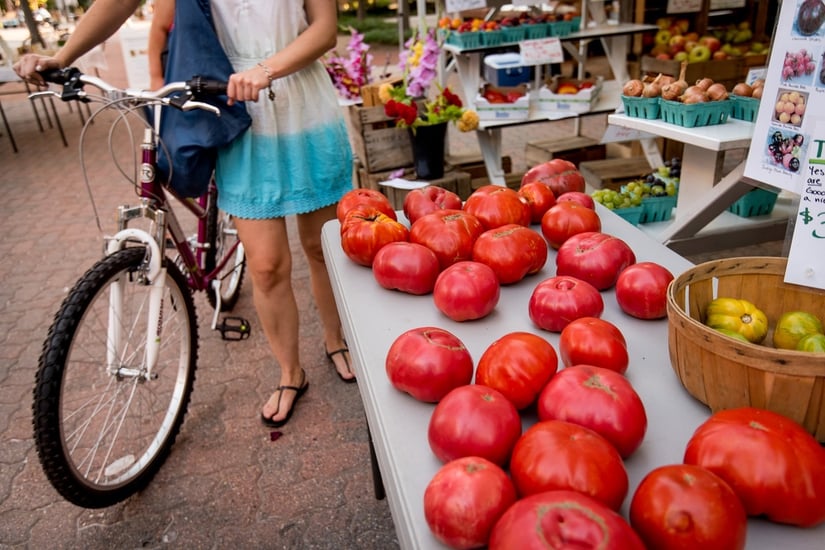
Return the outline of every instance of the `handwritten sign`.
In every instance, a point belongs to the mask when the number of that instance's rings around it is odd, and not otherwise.
[[[520,54],[524,65],[539,65],[556,63],[560,63],[564,61],[564,57],[560,40],[556,37],[546,38],[519,42]]]
[[[652,134],[645,132],[610,124],[612,125],[608,125],[602,138],[600,143],[607,143],[631,141],[652,139],[656,137]]]
[[[486,7],[486,0],[446,0],[446,11],[451,12],[456,12],[477,9]]]
[[[810,155],[803,169],[805,179],[800,194],[799,206],[792,239],[785,276],[785,282],[825,289],[825,263],[822,259],[825,248],[825,121],[816,125],[814,135],[820,137],[813,140],[809,150]]]

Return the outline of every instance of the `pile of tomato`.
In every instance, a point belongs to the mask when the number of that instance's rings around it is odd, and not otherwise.
[[[620,310],[641,320],[666,317],[666,292],[673,275],[660,264],[638,261],[625,241],[601,231],[601,221],[575,164],[557,158],[527,171],[518,190],[493,185],[479,188],[464,203],[456,194],[433,186],[409,192],[402,208],[410,227],[399,222],[388,200],[378,192],[356,189],[339,202],[342,248],[352,261],[370,268],[382,288],[432,297],[435,307],[452,321],[467,322],[490,315],[498,303],[501,285],[514,284],[541,271],[549,257],[548,249],[555,250],[556,274],[535,284],[526,313],[539,330],[559,333],[557,348],[541,335],[515,331],[492,341],[475,364],[462,340],[444,328],[427,326],[410,329],[396,338],[386,355],[386,372],[393,387],[421,401],[435,404],[427,431],[431,450],[444,464],[426,487],[423,504],[426,520],[435,537],[452,548],[530,548],[551,541],[550,547],[661,548],[744,548],[747,516],[756,515],[799,526],[812,526],[825,521],[825,451],[801,426],[782,416],[761,409],[747,408],[717,413],[695,431],[685,450],[683,463],[663,466],[648,473],[631,497],[628,519],[619,514],[630,488],[624,461],[641,447],[648,423],[644,405],[625,374],[630,365],[626,342],[620,328],[600,317],[604,306],[601,291],[613,288]],[[522,412],[535,411],[539,421],[522,432]]]

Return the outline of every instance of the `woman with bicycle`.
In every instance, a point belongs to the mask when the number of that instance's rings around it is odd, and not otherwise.
[[[312,291],[323,327],[325,352],[343,381],[355,382],[321,248],[321,227],[327,221],[334,218],[337,201],[351,186],[351,150],[335,92],[319,58],[337,43],[337,8],[335,0],[211,0],[212,18],[220,44],[235,69],[226,86],[230,105],[243,100],[253,121],[250,129],[228,146],[219,151],[216,172],[220,208],[232,215],[244,247],[253,286],[253,297],[259,320],[281,371],[279,385],[260,411],[263,424],[279,428],[290,419],[298,399],[307,391],[308,381],[299,359],[299,315],[291,279],[292,262],[285,217],[295,214],[300,241],[308,262]],[[113,34],[138,6],[139,0],[97,0],[81,20],[67,44],[52,57],[30,54],[22,57],[14,67],[21,77],[40,82],[38,71],[65,67]],[[176,21],[185,12],[176,11]],[[179,4],[197,0],[178,0]]]

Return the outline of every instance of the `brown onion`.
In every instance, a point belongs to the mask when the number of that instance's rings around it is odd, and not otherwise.
[[[729,95],[727,89],[723,84],[719,83],[712,83],[706,91],[709,99],[712,101],[720,101],[728,99]]]
[[[696,91],[695,86],[688,89],[688,90],[695,89],[692,92],[687,92],[681,96],[682,103],[687,104],[703,103],[709,101],[708,95],[705,91],[701,90]]]
[[[637,79],[632,79],[624,84],[622,91],[622,95],[633,97],[640,97],[642,94],[645,85],[641,80]]]
[[[649,98],[660,97],[662,90],[662,86],[659,81],[662,76],[660,73],[652,82],[645,84],[642,93],[642,97]]]
[[[763,91],[764,86],[760,86],[758,87],[754,87],[752,91],[751,97],[758,99],[761,99]]]
[[[686,82],[685,84],[685,88],[681,87],[681,82],[677,81],[666,85],[662,87],[661,96],[664,99],[672,101],[678,101],[680,96],[683,95],[686,89]]]
[[[752,93],[753,93],[753,89],[750,85],[745,82],[739,82],[733,87],[732,92],[734,95],[742,97],[751,97]]]
[[[697,80],[696,84],[695,85],[699,87],[703,90],[707,90],[714,82],[711,78],[707,77]]]

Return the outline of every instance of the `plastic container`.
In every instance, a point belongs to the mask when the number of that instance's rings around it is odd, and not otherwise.
[[[660,112],[660,102],[658,97],[649,98],[628,96],[622,95],[621,97],[624,108],[625,114],[630,117],[646,119],[655,119],[659,118]]]
[[[747,218],[748,217],[767,215],[771,213],[775,205],[777,199],[778,193],[760,188],[754,188],[731,205],[728,210],[738,216]]]
[[[689,128],[721,124],[726,122],[731,113],[733,102],[729,100],[717,101],[711,101],[703,103],[685,104],[675,101],[660,99],[660,118],[666,122]]]
[[[523,66],[520,54],[514,53],[510,53],[487,55],[484,59],[484,80],[496,87],[509,87],[529,83],[531,78],[529,66]]]
[[[822,355],[801,351],[777,349],[772,346],[772,331],[762,344],[738,341],[704,325],[706,305],[716,297],[732,297],[750,301],[766,314],[771,329],[783,312],[798,310],[806,311],[825,319],[825,290],[784,283],[787,259],[774,257],[747,257],[716,260],[697,265],[676,277],[669,286],[667,294],[668,342],[671,364],[681,383],[690,394],[713,411],[749,406],[768,409],[797,421],[819,441],[825,443],[825,372]]]

